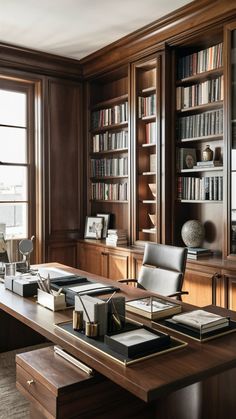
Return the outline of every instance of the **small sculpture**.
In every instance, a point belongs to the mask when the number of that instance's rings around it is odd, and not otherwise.
[[[205,234],[205,230],[203,225],[200,221],[196,220],[188,220],[182,227],[181,234],[184,244],[188,247],[201,247]]]

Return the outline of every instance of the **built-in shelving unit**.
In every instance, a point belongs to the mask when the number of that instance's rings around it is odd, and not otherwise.
[[[129,202],[129,116],[128,93],[128,68],[127,66],[95,78],[89,82],[89,136],[88,159],[89,163],[88,168],[88,181],[90,215],[95,215],[99,213],[111,213],[111,224],[117,228],[128,229],[128,225],[129,221],[127,203]]]
[[[222,239],[222,225],[219,225],[219,220],[223,215],[222,209],[223,193],[223,176],[224,170],[223,144],[224,116],[223,112],[224,98],[224,76],[222,35],[218,34],[219,41],[211,45],[202,47],[202,42],[197,45],[182,46],[177,52],[176,57],[176,133],[175,137],[176,147],[176,203],[174,207],[174,243],[181,244],[181,229],[184,222],[190,219],[198,219],[205,225],[206,229],[204,245],[216,251],[222,251],[223,244]],[[212,158],[208,152],[210,162],[205,161],[206,152],[209,148],[212,153]]]
[[[158,81],[160,78],[160,62],[157,56],[151,59],[139,61],[133,65],[133,75],[134,79],[133,92],[133,101],[135,105],[134,114],[134,153],[135,157],[134,166],[134,175],[133,186],[135,199],[134,210],[135,215],[134,222],[134,242],[150,241],[155,242],[159,242],[160,232],[160,189],[159,184],[160,178],[159,167],[160,151],[159,153],[160,141],[160,93]]]

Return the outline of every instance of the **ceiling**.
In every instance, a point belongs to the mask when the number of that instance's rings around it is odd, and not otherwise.
[[[76,59],[80,59],[134,31],[158,19],[190,2],[189,0],[19,0],[0,0],[0,42],[21,46]]]

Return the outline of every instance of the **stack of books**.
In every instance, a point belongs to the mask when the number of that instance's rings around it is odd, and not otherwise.
[[[215,331],[229,327],[230,319],[226,317],[223,317],[219,315],[202,310],[195,310],[193,311],[173,316],[171,321],[186,328],[198,332],[202,335]]]
[[[112,246],[127,245],[127,230],[119,229],[108,229],[108,235],[106,239],[106,245]]]
[[[192,167],[195,169],[201,168],[205,168],[222,167],[223,166],[222,161],[216,160],[213,160],[209,161],[199,161]]]
[[[210,249],[200,248],[188,248],[188,252],[187,257],[190,259],[198,259],[202,257],[211,256],[212,254],[211,250]]]

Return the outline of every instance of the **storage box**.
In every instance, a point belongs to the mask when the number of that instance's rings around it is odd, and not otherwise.
[[[19,295],[23,297],[28,297],[36,295],[38,286],[37,281],[35,278],[33,280],[22,277],[16,277],[18,276],[14,277],[6,277],[4,280],[5,288],[10,290]]]
[[[61,294],[57,296],[55,296],[40,289],[38,289],[38,291],[37,302],[43,306],[48,308],[53,311],[57,311],[66,308],[65,295],[66,294]]]
[[[145,355],[148,353],[158,352],[160,350],[167,349],[170,345],[170,336],[166,334],[159,332],[154,331],[144,327],[141,327],[134,330],[124,331],[116,334],[110,335],[105,335],[104,342],[111,348],[115,351],[127,357],[133,357],[140,356],[141,354]]]
[[[99,327],[98,332],[99,336],[103,336],[107,331],[107,303],[102,300],[88,295],[83,295],[85,296],[81,296],[81,298],[86,309],[88,314],[89,318],[87,317],[82,304],[78,296],[75,296],[75,311],[83,311],[84,319],[87,323],[89,321],[100,324],[99,325]]]

